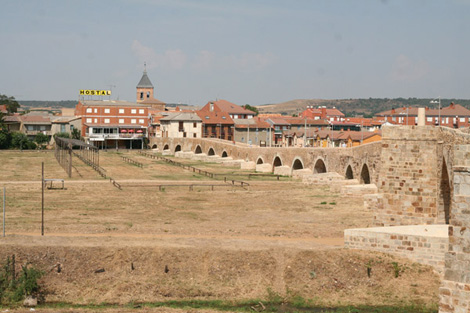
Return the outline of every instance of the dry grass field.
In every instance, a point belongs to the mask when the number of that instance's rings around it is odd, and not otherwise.
[[[48,292],[47,301],[89,304],[105,302],[122,304],[180,299],[217,299],[232,300],[266,298],[275,294],[281,297],[296,296],[327,306],[351,304],[388,305],[430,305],[437,303],[438,278],[430,268],[377,253],[342,249],[343,230],[348,228],[367,227],[371,222],[371,213],[364,209],[362,198],[345,198],[330,192],[328,186],[308,186],[289,178],[259,178],[248,180],[248,176],[233,176],[249,173],[232,167],[186,160],[177,160],[205,170],[250,183],[248,188],[235,187],[164,162],[148,158],[131,151],[100,152],[100,164],[110,176],[122,185],[121,191],[75,157],[72,178],[68,178],[56,161],[52,152],[0,151],[0,187],[6,187],[6,237],[0,239],[0,256],[16,254],[19,262],[32,262],[47,271],[43,280]],[[45,189],[45,236],[41,237],[41,162],[45,163],[45,177],[65,179],[65,189]],[[206,186],[195,187],[191,192],[187,186],[169,186],[188,183],[217,184],[214,190]],[[405,269],[398,279],[393,277],[392,262],[398,262]],[[142,168],[123,162],[121,155],[145,164]],[[366,276],[365,264],[373,264],[372,278]],[[99,267],[107,270],[101,274],[93,273]],[[61,264],[61,274],[55,271],[56,264]],[[159,183],[166,185],[161,192],[158,187]]]

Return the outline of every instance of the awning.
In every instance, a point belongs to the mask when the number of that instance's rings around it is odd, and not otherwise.
[[[135,131],[138,133],[144,133],[142,132],[144,131],[140,130]]]
[[[128,131],[125,129],[121,129],[121,133],[126,133]]]

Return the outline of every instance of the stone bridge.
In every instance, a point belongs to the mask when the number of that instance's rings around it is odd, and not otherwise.
[[[335,172],[343,176],[347,179],[356,179],[364,184],[377,183],[381,164],[380,159],[381,143],[377,142],[351,148],[288,148],[251,146],[240,143],[234,143],[223,140],[200,138],[152,138],[149,145],[153,149],[157,149],[164,153],[175,154],[179,152],[187,152],[196,155],[207,156],[206,161],[213,157],[217,157],[238,160],[245,162],[252,163],[254,168],[285,175],[293,175],[296,171],[307,170],[312,174],[317,173]]]
[[[467,130],[456,130],[444,127],[422,126],[389,126],[382,129],[382,141],[353,148],[262,148],[209,139],[165,138],[154,138],[151,142],[150,146],[172,154],[183,150],[189,153],[237,159],[255,163],[257,167],[264,164],[273,172],[280,168],[287,169],[289,175],[306,168],[313,173],[335,172],[347,178],[355,178],[364,183],[372,182],[378,186],[378,194],[366,196],[366,202],[372,211],[374,218],[373,223],[381,228],[345,230],[345,245],[358,248],[366,248],[393,253],[398,252],[419,262],[426,258],[430,260],[427,264],[438,264],[443,278],[440,290],[440,312],[470,312],[470,135]],[[406,229],[406,233],[400,233],[400,229]]]

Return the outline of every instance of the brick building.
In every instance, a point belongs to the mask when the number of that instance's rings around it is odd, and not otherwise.
[[[149,124],[149,107],[148,105],[124,101],[111,100],[107,101],[97,100],[80,100],[76,107],[75,116],[82,116],[82,127],[81,132],[83,137],[90,143],[102,148],[141,148],[144,144],[144,138],[147,138],[147,132]]]

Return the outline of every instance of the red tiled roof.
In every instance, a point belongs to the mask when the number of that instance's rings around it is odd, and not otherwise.
[[[230,102],[226,100],[218,100],[216,101],[210,101],[200,110],[203,111],[210,111],[210,104],[213,103],[214,105],[214,111],[226,112],[230,114],[244,114],[255,115],[256,113],[250,110],[248,110],[240,106]]]
[[[234,123],[227,112],[221,112],[201,111],[197,111],[195,112],[201,119],[203,124],[226,124],[233,125]]]
[[[338,116],[343,117],[345,116],[342,112],[335,108],[308,108],[299,115],[303,116],[320,116],[325,115],[325,117],[328,116]]]
[[[28,123],[51,123],[51,119],[50,118],[46,116],[36,115],[24,115],[20,117],[23,123],[27,124]]]
[[[272,117],[268,119],[272,121],[274,125],[290,125],[290,123],[283,118],[281,117]]]
[[[305,123],[308,125],[328,125],[328,122],[324,120],[320,119],[316,119],[308,118],[307,119],[299,117],[283,117],[284,120],[293,125],[304,125]]]

